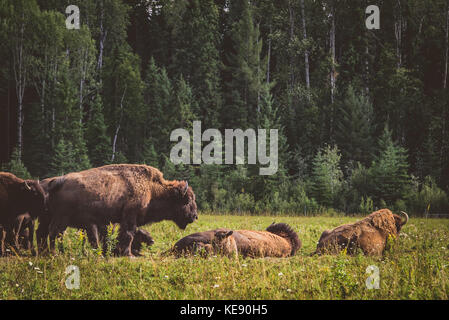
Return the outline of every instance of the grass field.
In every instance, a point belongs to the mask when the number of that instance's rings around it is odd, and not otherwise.
[[[403,229],[404,234],[382,258],[365,257],[361,255],[353,257],[347,255],[310,257],[323,230],[356,220],[358,218],[338,217],[270,217],[201,215],[199,220],[182,231],[171,222],[163,222],[146,227],[156,241],[153,247],[144,249],[145,258],[103,258],[85,245],[76,230],[67,230],[64,240],[65,251],[54,256],[36,257],[29,256],[0,258],[0,299],[449,299],[449,220],[438,220],[412,219]],[[288,223],[299,233],[303,246],[296,256],[285,259],[230,259],[223,257],[200,258],[194,257],[176,259],[170,256],[166,257],[161,254],[173,245],[178,239],[191,233],[222,227],[241,229],[263,230],[274,221]],[[68,290],[65,285],[66,277],[65,270],[70,265],[77,265],[80,271],[80,289]],[[367,290],[365,282],[369,275],[365,270],[372,265],[379,267],[380,289]]]

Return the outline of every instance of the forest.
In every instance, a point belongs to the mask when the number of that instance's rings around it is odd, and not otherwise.
[[[158,168],[170,179],[187,180],[195,192],[199,209],[206,212],[233,213],[308,215],[324,213],[368,213],[383,207],[406,211],[413,215],[449,213],[449,97],[448,80],[449,46],[449,0],[280,0],[239,1],[227,0],[0,0],[0,168],[23,178],[41,179],[113,163],[142,163]],[[259,176],[259,165],[175,165],[170,160],[170,133],[177,128],[192,130],[193,121],[201,121],[203,128],[279,129],[279,169],[273,176]],[[380,29],[367,30],[365,8],[376,4],[380,10]],[[80,29],[67,29],[65,8],[74,4],[80,8]]]

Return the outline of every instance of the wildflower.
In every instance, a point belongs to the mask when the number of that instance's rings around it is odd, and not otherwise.
[[[283,275],[283,273],[281,272],[277,274],[279,275],[277,276],[282,277]]]
[[[243,267],[247,267],[247,264],[242,264]]]
[[[30,261],[29,264],[31,266],[34,264]]]
[[[214,288],[218,288],[219,286],[220,285],[216,284],[212,287]]]

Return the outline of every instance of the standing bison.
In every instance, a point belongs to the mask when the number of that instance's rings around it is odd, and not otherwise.
[[[334,254],[346,249],[348,254],[355,254],[357,249],[361,249],[365,255],[382,255],[386,247],[389,236],[396,238],[399,234],[402,227],[408,222],[409,218],[405,212],[402,212],[404,219],[387,209],[383,209],[378,211],[374,212],[364,219],[352,224],[346,224],[338,227],[333,230],[327,230],[323,232],[319,240],[315,254],[329,253]]]
[[[16,228],[19,221],[21,228],[23,220],[17,221],[18,217],[28,212],[29,214],[26,222],[33,221],[39,214],[45,210],[46,198],[45,193],[38,181],[30,180],[23,180],[10,173],[0,172],[0,225],[3,229],[1,236],[1,250],[0,254],[4,254],[6,250],[5,245],[12,244],[20,231]],[[32,230],[27,231],[31,234],[34,232],[34,224]],[[27,227],[30,225],[26,223]]]
[[[271,224],[265,231],[240,230],[218,229],[192,234],[178,241],[172,250],[177,256],[188,253],[203,252],[207,254],[220,254],[230,256],[240,254],[245,257],[287,257],[295,255],[297,250],[302,246],[301,242],[296,232],[289,226],[283,223]]]
[[[181,230],[197,219],[197,208],[193,191],[187,182],[165,180],[161,172],[153,167],[142,165],[124,165],[110,165],[54,178],[48,184],[48,216],[50,244],[53,251],[55,238],[59,235],[68,227],[86,229],[88,237],[95,248],[99,245],[99,240],[98,228],[111,223],[120,223],[119,242],[119,250],[122,255],[132,256],[132,245],[137,226],[143,225],[164,220],[173,220]]]

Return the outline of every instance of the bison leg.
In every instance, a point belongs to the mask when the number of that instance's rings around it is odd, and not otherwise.
[[[5,251],[5,237],[6,235],[4,231],[3,227],[0,226],[0,256],[4,256],[6,252]]]
[[[12,224],[8,224],[4,226],[4,234],[2,244],[3,242],[2,252],[3,250],[3,255],[8,255],[8,252],[11,253],[11,250],[14,250],[16,245],[14,228],[10,225]]]
[[[98,227],[99,240],[101,244],[102,242],[102,251],[104,256],[107,252],[107,225],[101,225],[96,227]]]
[[[39,225],[36,231],[36,235],[38,254],[41,253],[48,251],[48,241],[49,231],[50,219],[48,215],[42,215],[38,217],[39,221]]]
[[[118,239],[119,243],[119,247],[121,255],[126,256],[133,257],[132,250],[132,245],[137,226],[136,225],[135,219],[132,219],[135,221],[125,221],[121,223],[120,228]]]
[[[62,221],[52,221],[49,228],[50,248],[51,252],[55,254],[55,241],[57,237],[61,237],[62,239],[63,233],[67,227],[67,224]],[[60,248],[62,252],[63,250],[62,245]]]
[[[89,225],[86,231],[87,231],[87,236],[90,243],[93,248],[96,249],[99,247],[100,242],[98,232],[98,228],[96,224],[92,224],[90,225]]]
[[[28,224],[28,236],[26,240],[27,240],[26,242],[27,250],[30,250],[32,255],[35,256],[36,254],[36,253],[34,245],[34,238],[35,222],[32,218],[31,220]]]

